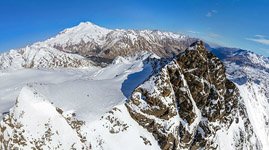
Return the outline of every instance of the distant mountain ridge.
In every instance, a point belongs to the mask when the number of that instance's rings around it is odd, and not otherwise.
[[[189,37],[182,35],[177,34],[170,32],[163,32],[156,30],[130,30],[118,29],[112,30],[101,27],[98,26],[89,22],[83,22],[77,26],[65,30],[55,37],[45,41],[50,45],[64,51],[72,52],[80,54],[84,56],[95,56],[112,59],[118,56],[124,56],[133,54],[143,50],[152,52],[160,56],[170,56],[173,54],[177,54],[179,50],[184,50],[194,41]]]
[[[67,67],[85,67],[93,65],[102,66],[111,62],[118,56],[131,56],[141,52],[142,51],[148,51],[162,57],[170,57],[177,54],[181,51],[185,50],[196,39],[168,32],[145,30],[140,31],[138,30],[128,30],[118,29],[112,30],[101,27],[98,26],[89,22],[83,22],[77,26],[64,30],[54,37],[42,42],[38,42],[24,48],[0,54],[0,69],[11,68],[44,68]]]

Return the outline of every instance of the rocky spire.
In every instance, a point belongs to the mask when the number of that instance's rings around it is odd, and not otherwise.
[[[242,136],[234,138],[235,143],[241,143],[241,149],[244,146],[251,148],[248,142],[251,137],[256,138],[252,131],[252,127],[248,122],[246,111],[241,105],[238,90],[234,84],[226,78],[224,66],[220,60],[211,53],[206,50],[203,42],[197,41],[189,48],[180,54],[171,62],[154,75],[147,81],[135,89],[130,100],[126,105],[132,117],[142,126],[152,133],[160,145],[162,149],[166,150],[179,149],[216,149],[219,145],[214,142],[220,132],[229,132],[229,127],[233,124],[238,131],[245,131],[240,133]],[[228,131],[219,131],[225,127]],[[238,126],[241,123],[246,125],[242,127]]]

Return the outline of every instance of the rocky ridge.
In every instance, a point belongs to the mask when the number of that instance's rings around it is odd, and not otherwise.
[[[66,29],[54,37],[42,42],[38,42],[24,48],[8,52],[0,55],[0,69],[4,69],[11,68],[15,69],[26,68],[40,68],[71,67],[75,68],[79,67],[100,66],[105,66],[113,61],[117,56],[133,56],[143,51],[147,51],[155,54],[161,57],[170,57],[186,49],[195,39],[181,35],[168,32],[163,32],[156,30],[128,30],[118,29],[112,30],[101,27],[98,26],[89,22],[84,22],[72,28]]]
[[[142,126],[152,133],[158,142],[162,149],[168,150],[177,149],[221,149],[221,143],[215,142],[220,132],[225,132],[228,134],[230,128],[234,128],[233,135],[233,145],[232,149],[242,149],[245,147],[249,149],[259,148],[260,144],[253,130],[248,118],[243,102],[235,85],[226,78],[224,66],[220,60],[211,53],[206,50],[202,42],[199,41],[182,53],[172,62],[160,70],[160,72],[141,85],[134,91],[131,99],[126,105],[132,117]],[[250,142],[255,140],[255,144]]]
[[[118,56],[129,56],[138,53],[142,51],[148,51],[162,57],[173,56],[171,55],[176,54],[180,51],[184,50],[195,40],[191,38],[183,35],[177,34],[170,32],[163,32],[156,30],[128,30],[118,29],[112,30],[101,27],[98,26],[89,22],[81,23],[78,26],[71,28],[65,30],[55,37],[44,42],[57,49],[67,52],[77,53],[83,56],[91,56],[109,59],[113,59]]]

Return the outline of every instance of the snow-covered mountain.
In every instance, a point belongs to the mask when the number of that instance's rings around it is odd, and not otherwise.
[[[36,43],[25,48],[14,50],[0,55],[0,145],[0,149],[88,149],[100,150],[129,149],[154,149],[172,150],[177,149],[250,149],[265,150],[269,148],[269,108],[268,75],[269,59],[244,50],[224,48],[223,47],[211,48],[207,51],[204,43],[195,39],[173,33],[147,30],[140,31],[134,30],[110,30],[87,22],[65,30],[56,36],[45,41]],[[213,53],[220,58],[215,57]]]
[[[77,26],[64,30],[54,37],[42,42],[38,42],[24,48],[8,52],[0,55],[0,68],[3,69],[9,68],[13,69],[24,68],[41,68],[72,67],[76,68],[81,67],[86,67],[95,65],[102,66],[113,61],[117,56],[131,56],[144,51],[148,51],[162,57],[166,57],[174,55],[187,48],[195,39],[181,35],[168,32],[163,32],[156,30],[152,31],[148,30],[126,30],[120,29],[112,30],[101,27],[98,26],[89,22],[83,22]]]
[[[4,53],[0,55],[0,66],[1,70],[7,69],[11,69],[15,70],[25,68],[45,68],[72,67],[76,68],[81,67],[86,67],[93,66],[94,63],[92,61],[81,56],[76,54],[71,54],[63,52],[45,45],[42,43],[36,43],[28,47],[17,50],[11,50],[10,52]]]
[[[118,56],[122,56],[131,55],[136,53],[140,51],[149,51],[154,53],[160,56],[170,56],[173,54],[177,54],[179,51],[184,50],[195,40],[183,35],[176,34],[169,32],[163,32],[156,30],[126,30],[120,29],[112,30],[101,27],[98,26],[89,22],[84,22],[86,23],[81,23],[77,26],[65,30],[55,37],[50,39],[44,42],[49,45],[60,50],[68,52],[77,53],[84,56],[92,56],[110,59],[113,59]]]

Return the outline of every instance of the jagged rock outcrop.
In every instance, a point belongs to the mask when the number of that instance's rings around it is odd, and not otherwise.
[[[132,118],[154,135],[162,149],[166,150],[183,149],[223,149],[222,146],[226,141],[216,141],[221,138],[225,138],[226,135],[231,135],[233,139],[232,143],[229,143],[233,149],[259,149],[260,143],[254,133],[244,106],[237,89],[235,85],[226,78],[224,66],[222,62],[211,53],[206,50],[204,44],[199,40],[184,52],[180,54],[171,62],[154,75],[147,81],[135,89],[129,101],[126,105]]]
[[[6,150],[13,149],[82,149],[90,149],[91,145],[86,140],[85,136],[80,129],[84,122],[78,120],[71,114],[63,112],[61,109],[54,106],[35,90],[28,87],[24,87],[21,91],[19,95],[15,105],[9,112],[10,113],[4,115],[3,119],[0,123],[0,149]]]

